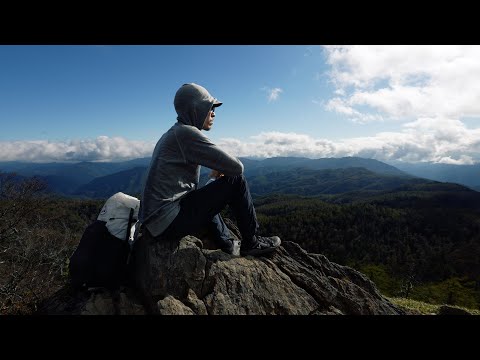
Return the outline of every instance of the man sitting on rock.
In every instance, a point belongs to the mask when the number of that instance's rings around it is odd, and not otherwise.
[[[208,225],[214,229],[216,238],[232,242],[228,228],[224,226],[219,213],[228,205],[234,213],[242,239],[240,254],[244,256],[250,255],[257,256],[272,252],[279,247],[281,241],[278,236],[264,237],[256,235],[258,224],[254,207],[247,182],[243,174],[243,165],[239,159],[230,155],[209,140],[200,130],[208,131],[212,128],[215,116],[215,110],[223,104],[215,98],[203,87],[194,83],[189,83],[180,87],[175,95],[174,104],[177,115],[177,121],[158,141],[153,153],[141,199],[140,218],[144,228],[143,236],[148,236],[160,241],[167,239],[178,239],[195,232]],[[198,189],[200,165],[218,171],[217,180]],[[229,244],[221,249],[231,254],[233,250],[233,244]]]

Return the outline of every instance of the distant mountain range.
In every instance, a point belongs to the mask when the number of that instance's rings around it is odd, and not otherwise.
[[[79,187],[72,195],[76,195],[91,198],[106,198],[120,191],[133,196],[140,196],[144,184],[146,179],[147,171],[146,173],[147,167],[136,167],[131,169],[122,171],[112,174],[96,178],[88,183]]]
[[[254,160],[246,158],[240,158],[245,167],[245,172],[246,176],[264,175],[268,173],[289,170],[296,168],[305,168],[314,170],[335,169],[342,169],[354,167],[361,167],[376,173],[387,175],[407,175],[406,173],[392,166],[376,160],[357,157],[329,158],[313,159],[298,157],[275,157],[262,160]]]
[[[13,162],[0,162],[0,171],[5,172],[14,172],[19,175],[27,177],[35,176],[47,182],[50,191],[61,195],[72,196],[83,196],[87,197],[89,195],[80,195],[79,191],[91,182],[97,179],[120,172],[133,169],[137,167],[147,168],[150,162],[150,158],[140,158],[122,162],[90,162],[68,163],[35,163]],[[87,193],[92,191],[91,187],[86,186]]]
[[[406,163],[396,161],[398,162],[388,162],[393,166],[412,175],[437,181],[457,183],[465,185],[473,189],[480,191],[480,164],[470,165],[437,164],[435,163]]]
[[[245,168],[245,175],[249,182],[252,193],[256,195],[275,193],[306,195],[338,194],[356,191],[370,192],[387,191],[399,187],[433,183],[418,176],[428,178],[435,176],[437,181],[447,181],[443,178],[453,178],[449,181],[469,179],[469,186],[475,187],[473,174],[480,171],[480,167],[471,166],[463,172],[454,166],[428,167],[428,165],[418,166],[411,164],[400,164],[399,168],[376,160],[356,157],[312,159],[297,157],[278,157],[261,160],[241,158]],[[112,163],[91,162],[69,163],[39,163],[0,162],[0,172],[15,172],[22,176],[37,176],[46,181],[51,192],[70,197],[106,198],[119,191],[138,196],[143,186],[151,158],[140,158],[129,161]],[[201,186],[206,182],[209,170],[202,167],[200,182]],[[457,172],[457,177],[453,177],[453,172]],[[476,181],[480,190],[480,181]],[[445,169],[444,174],[439,169]]]

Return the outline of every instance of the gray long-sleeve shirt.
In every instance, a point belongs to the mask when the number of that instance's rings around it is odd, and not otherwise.
[[[169,129],[158,141],[154,150],[143,191],[140,212],[140,220],[153,236],[158,236],[166,229],[179,213],[180,209],[179,200],[189,192],[196,189],[199,183],[200,165],[220,171],[226,175],[235,176],[243,173],[243,165],[237,158],[230,155],[211,142],[201,131],[204,120],[213,105],[221,104],[218,100],[212,97],[207,90],[197,84],[185,84],[177,93],[174,101],[178,116],[178,122]]]

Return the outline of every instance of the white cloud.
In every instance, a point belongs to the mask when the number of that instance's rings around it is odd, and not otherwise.
[[[471,157],[465,155],[461,155],[459,159],[453,159],[450,157],[445,157],[441,158],[438,162],[441,163],[459,165],[473,164],[475,163]]]
[[[281,93],[284,91],[280,88],[269,88],[265,87],[261,89],[264,90],[267,92],[267,98],[269,103],[272,102],[277,101],[279,97],[280,93]]]
[[[410,117],[439,117],[460,118],[465,116],[478,117],[480,113],[480,46],[425,46],[421,45],[409,46],[372,46],[356,45],[354,46],[325,46],[327,62],[331,67],[329,75],[336,88],[336,97],[343,96],[342,101],[345,106],[358,111],[360,106],[366,106],[386,118],[402,119]],[[327,102],[328,109],[346,114],[344,107],[334,106]]]
[[[304,134],[273,132],[267,132],[251,137],[253,141],[245,143],[238,140],[229,138],[221,139],[218,144],[228,152],[237,156],[255,156],[264,157],[287,156],[297,156],[314,157],[329,156],[333,156],[337,152],[336,145],[331,141],[323,139],[318,140]]]
[[[354,122],[362,123],[366,123],[374,121],[382,121],[383,119],[379,114],[363,113],[358,111],[347,102],[344,99],[337,97],[329,100],[326,105],[325,108],[330,111],[335,111],[342,114],[349,116],[350,120]]]
[[[299,156],[311,158],[356,156],[381,160],[400,160],[408,162],[430,161],[439,163],[462,164],[472,164],[480,161],[480,129],[467,129],[460,120],[445,118],[421,118],[403,125],[401,132],[381,132],[371,136],[344,139],[337,141],[315,138],[307,134],[275,132],[263,132],[250,138],[250,141],[244,142],[234,138],[224,138],[215,142],[223,149],[235,156],[274,157],[279,156]],[[37,162],[58,161],[104,161],[125,160],[134,158],[151,156],[155,144],[151,142],[134,141],[116,137],[101,136],[92,140],[73,140],[62,142],[40,141],[24,141],[0,142],[0,161],[13,161],[17,160]]]
[[[326,109],[330,111],[335,111],[342,114],[351,115],[359,115],[360,113],[348,104],[345,100],[338,97],[335,98],[331,99],[330,99],[326,105]]]
[[[100,136],[92,140],[75,140],[54,142],[50,141],[12,141],[0,142],[0,161],[26,161],[37,162],[60,161],[105,161],[124,160],[151,156],[155,144],[150,142],[134,141],[119,137],[114,137]]]
[[[297,133],[264,132],[252,137],[250,141],[244,142],[234,138],[221,139],[218,143],[221,147],[236,156],[253,156],[264,157],[287,156],[301,156],[313,158],[329,157],[357,156],[385,160],[400,160],[408,162],[430,161],[439,163],[462,164],[472,164],[480,161],[480,128],[468,129],[461,120],[445,116],[425,117],[414,119],[404,124],[399,132],[380,132],[375,135],[344,139],[337,141],[315,138],[310,135]],[[104,161],[125,160],[134,158],[151,156],[155,144],[151,142],[134,141],[119,137],[100,136],[91,140],[75,140],[54,142],[50,141],[20,141],[0,142],[0,161],[30,161],[34,162],[59,161]],[[328,103],[331,108],[355,116],[369,116],[350,107],[345,99],[335,98]]]
[[[399,125],[403,123],[403,130],[395,133],[377,134],[368,138],[374,144],[383,143],[382,147],[363,144],[360,153],[380,157],[403,159],[409,161],[431,161],[447,163],[471,163],[479,160],[480,145],[480,129],[467,129],[461,120],[465,117],[475,118],[480,116],[480,46],[365,46],[324,46],[326,58],[331,70],[328,74],[335,87],[332,97],[325,102],[326,109],[346,116],[354,122],[363,123],[390,120],[395,120]],[[356,139],[345,140],[345,144],[360,144],[364,140]]]
[[[272,132],[265,132],[251,137],[252,141],[244,142],[230,138],[220,140],[219,145],[229,152],[237,156],[273,157],[278,156],[302,156],[311,158],[332,157],[357,156],[381,160],[400,160],[408,162],[428,161],[442,163],[471,164],[480,161],[480,129],[468,130],[459,120],[423,118],[413,122],[406,124],[401,132],[382,132],[373,136],[344,139],[336,142],[325,139],[316,139],[307,134]],[[440,121],[442,127],[437,127]]]

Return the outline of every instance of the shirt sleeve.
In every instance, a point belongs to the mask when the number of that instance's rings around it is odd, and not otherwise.
[[[179,145],[183,148],[185,159],[189,162],[204,166],[218,171],[228,176],[236,176],[242,174],[244,170],[244,166],[239,159],[229,154],[214,144],[197,129],[192,129],[189,131],[182,131],[177,138],[180,143]]]

